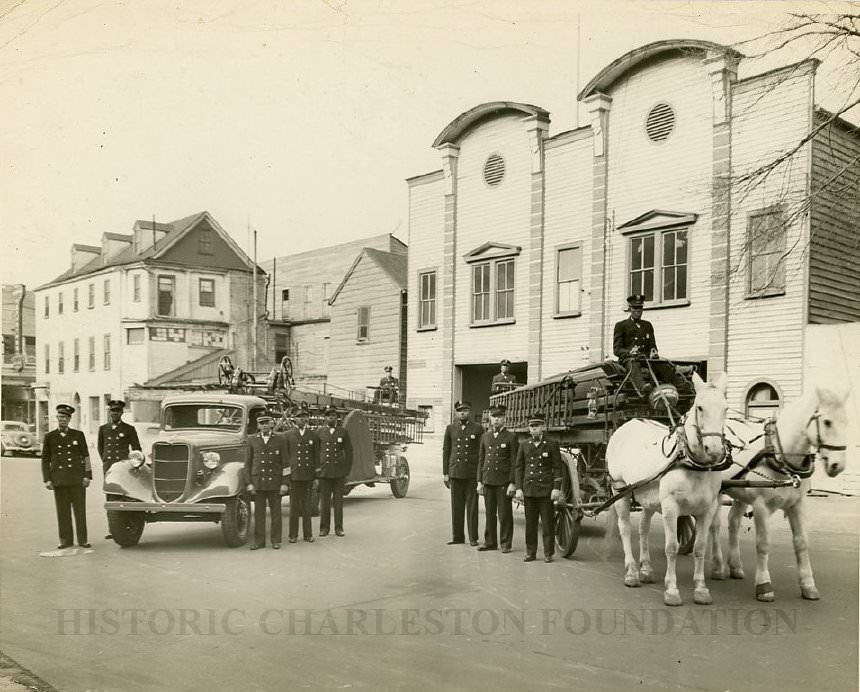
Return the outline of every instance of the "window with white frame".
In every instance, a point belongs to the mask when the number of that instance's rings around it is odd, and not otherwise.
[[[111,298],[111,290],[110,279],[105,279],[103,287],[103,301],[104,305],[109,305]]]
[[[50,315],[50,297],[46,295],[44,299],[44,309],[43,314],[44,318],[48,318]]]
[[[159,275],[157,279],[158,291],[157,314],[165,316],[172,316],[174,312],[175,277],[170,275]]]
[[[89,336],[89,353],[88,366],[90,371],[95,371],[96,355],[96,342],[94,336]]]
[[[748,294],[754,296],[779,295],[784,293],[785,288],[786,225],[782,211],[778,206],[749,214],[747,229],[748,272],[747,285]]]
[[[763,382],[752,385],[748,391],[746,398],[746,415],[751,418],[771,418],[777,414],[781,405],[781,398],[775,387],[768,383]]]
[[[418,276],[419,294],[419,298],[418,302],[419,306],[418,325],[418,329],[430,329],[436,327],[436,283],[437,275],[436,271],[420,272]]]
[[[582,249],[578,245],[559,248],[556,255],[556,297],[555,314],[560,315],[577,315],[581,313],[582,275]]]
[[[59,293],[58,294],[58,303],[57,310],[58,314],[62,315],[64,310],[64,306],[63,293],[61,292]]]
[[[64,342],[60,341],[58,344],[58,374],[64,374]]]
[[[199,281],[199,305],[203,307],[215,307],[215,283],[214,279],[201,278]]]
[[[676,228],[639,234],[629,237],[629,270],[628,293],[633,294],[643,294],[647,302],[659,304],[686,301],[688,293],[688,228]]]
[[[77,287],[73,289],[73,311],[76,312],[79,310],[79,290]]]
[[[145,343],[145,329],[142,327],[136,327],[132,328],[127,328],[126,331],[127,339],[126,343],[129,345],[139,345]]]
[[[75,338],[73,344],[73,372],[79,372],[80,366],[80,342],[78,338]]]
[[[492,261],[473,264],[472,269],[472,284],[471,323],[476,324],[487,324],[499,322],[511,322],[514,318],[514,258],[505,258]]]
[[[141,302],[141,274],[134,274],[132,278],[133,288],[133,302]]]
[[[44,347],[44,370],[45,374],[50,374],[50,345],[46,344]]]
[[[362,343],[369,341],[370,311],[370,307],[365,306],[357,308],[356,312],[357,316],[357,333],[356,338],[357,342]]]
[[[103,341],[104,348],[103,367],[104,370],[111,370],[111,338],[110,334],[104,334]]]
[[[91,282],[88,286],[88,308],[90,309],[94,308],[95,304],[95,285]]]

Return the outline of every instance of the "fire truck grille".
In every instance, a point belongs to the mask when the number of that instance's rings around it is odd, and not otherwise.
[[[185,489],[189,463],[189,447],[184,444],[156,443],[153,447],[153,467],[155,491],[157,495],[161,500],[169,502],[181,497]]]

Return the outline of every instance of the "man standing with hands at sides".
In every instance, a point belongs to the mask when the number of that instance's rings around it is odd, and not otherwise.
[[[110,421],[99,427],[97,442],[97,449],[102,462],[105,477],[109,469],[115,462],[127,459],[131,450],[141,451],[141,446],[136,429],[131,425],[123,421],[122,417],[126,402],[119,400],[110,400],[108,404],[109,415]],[[107,534],[104,539],[108,540],[112,539],[112,535]]]
[[[346,478],[352,469],[352,448],[348,433],[338,422],[338,411],[332,406],[327,406],[324,412],[325,424],[316,430],[320,445],[320,471],[319,488],[321,505],[319,535],[323,537],[329,535],[332,505],[334,510],[335,535],[343,537],[343,498]]]
[[[519,448],[516,464],[515,482],[517,499],[524,502],[526,524],[525,528],[526,546],[525,563],[536,560],[538,518],[541,522],[544,553],[544,561],[548,563],[553,561],[555,544],[553,503],[559,499],[562,479],[562,462],[558,443],[544,437],[545,415],[538,411],[529,418],[528,425],[530,438],[522,442]]]
[[[518,445],[516,436],[505,427],[506,406],[501,405],[490,408],[490,430],[483,434],[479,451],[477,493],[483,496],[486,509],[484,543],[478,550],[483,551],[495,550],[500,546],[503,553],[511,553],[513,529],[512,497],[515,491],[515,464]]]
[[[56,407],[58,428],[47,433],[43,442],[42,461],[42,473],[44,486],[54,493],[60,543],[57,548],[61,550],[73,546],[72,513],[73,512],[79,547],[91,548],[88,540],[86,514],[86,490],[92,479],[92,473],[87,443],[83,432],[69,427],[70,417],[76,410],[69,405],[61,404]]]
[[[319,471],[319,440],[317,434],[308,427],[308,410],[300,409],[296,415],[296,427],[286,432],[286,446],[289,463],[290,491],[289,542],[296,543],[298,538],[298,522],[301,517],[304,542],[313,542],[311,496],[313,482]]]
[[[288,470],[284,439],[282,435],[273,432],[274,420],[270,415],[259,415],[257,419],[258,433],[247,439],[248,451],[245,466],[246,491],[254,495],[254,541],[249,549],[254,550],[265,547],[265,525],[267,504],[270,512],[270,538],[273,549],[279,550],[282,538],[282,520],[281,497],[287,493],[286,476]]]
[[[443,444],[443,483],[451,490],[452,538],[448,545],[465,544],[464,515],[468,528],[470,546],[478,546],[478,508],[476,484],[480,443],[484,431],[481,425],[471,422],[471,404],[467,400],[454,403],[458,421],[448,425],[446,429]]]

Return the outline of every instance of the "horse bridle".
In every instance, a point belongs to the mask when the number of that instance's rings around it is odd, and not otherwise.
[[[821,434],[821,427],[820,423],[821,413],[817,409],[812,415],[806,426],[808,428],[809,424],[814,420],[816,424],[816,433],[817,443],[813,445],[819,450],[823,449],[831,451],[846,451],[847,447],[846,445],[834,445],[823,442]]]
[[[700,445],[704,450],[704,442],[706,437],[717,437],[721,439],[723,450],[723,456],[721,460],[711,465],[701,464],[694,459],[690,451],[688,441],[684,432],[683,434],[683,423],[679,428],[682,433],[682,437],[684,448],[684,454],[690,464],[696,468],[703,470],[711,470],[721,466],[726,457],[726,443],[725,434],[723,430],[719,432],[703,432],[699,423],[698,407],[693,406],[693,427],[699,440]]]

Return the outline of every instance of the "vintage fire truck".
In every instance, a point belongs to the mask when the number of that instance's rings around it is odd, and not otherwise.
[[[389,484],[393,497],[403,498],[409,489],[410,471],[405,452],[409,443],[421,443],[424,421],[423,413],[404,408],[397,403],[383,404],[299,391],[293,385],[287,363],[268,375],[264,383],[228,363],[222,363],[220,382],[187,389],[193,390],[164,397],[161,404],[160,429],[149,455],[132,452],[129,459],[113,464],[105,476],[104,488],[110,533],[118,544],[126,548],[138,544],[146,524],[158,522],[220,522],[225,543],[232,548],[244,545],[248,536],[250,514],[243,473],[247,452],[246,439],[257,432],[257,418],[264,413],[275,416],[280,430],[289,427],[297,410],[306,409],[312,426],[322,423],[322,412],[328,405],[337,408],[352,443],[353,467],[347,481],[347,492],[361,485]]]

